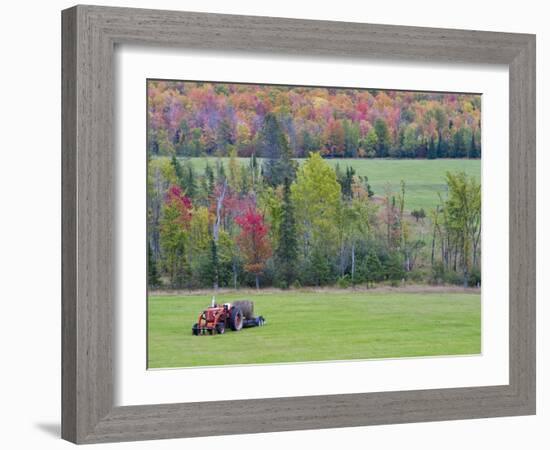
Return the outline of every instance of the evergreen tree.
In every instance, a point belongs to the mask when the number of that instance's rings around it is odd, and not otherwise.
[[[331,272],[331,267],[330,260],[327,254],[321,248],[315,247],[312,252],[310,262],[310,273],[311,281],[315,286],[320,286],[328,284],[332,281]]]
[[[382,275],[382,265],[379,259],[377,254],[372,249],[368,254],[364,264],[364,277],[367,283],[367,287],[380,279]]]
[[[346,171],[342,174],[338,166],[336,172],[338,181],[341,187],[342,198],[345,200],[351,200],[353,194],[352,189],[355,173],[355,169],[351,166],[346,166]]]
[[[222,161],[218,160],[216,162],[216,176],[218,183],[222,183],[226,180],[226,176],[224,164]]]
[[[367,193],[368,197],[370,198],[374,196],[374,192],[369,182],[368,176],[364,175],[366,176],[358,176],[359,181]]]
[[[195,174],[192,165],[189,161],[182,165],[176,157],[172,155],[171,161],[177,181],[177,183],[189,198],[195,198],[197,191],[197,182]]]
[[[396,283],[405,277],[405,272],[403,266],[403,261],[401,255],[397,252],[393,252],[385,262],[383,269],[385,275],[392,283]]]
[[[480,156],[480,152],[475,139],[475,134],[473,131],[471,137],[471,142],[468,157],[471,158],[479,158]]]
[[[428,148],[427,157],[429,159],[435,159],[437,156],[437,152],[434,140],[434,139],[433,135],[430,140]]]
[[[272,186],[276,186],[282,184],[285,178],[289,178],[291,181],[295,179],[296,165],[293,160],[287,138],[282,129],[275,115],[269,112],[265,117],[264,122],[259,137],[259,145],[262,155],[267,159],[263,164],[263,176],[267,183]]]
[[[343,174],[341,170],[340,164],[341,163],[337,162],[335,168],[336,177],[338,181],[342,180],[343,176]]]
[[[455,158],[463,158],[467,156],[467,152],[466,145],[464,141],[464,135],[465,131],[462,127],[461,129],[456,130],[453,136],[453,145],[452,152],[451,156]]]
[[[187,162],[184,167],[182,171],[182,178],[181,176],[182,183],[182,187],[189,198],[194,199],[197,193],[197,185],[196,176],[192,164],[189,162]]]
[[[378,157],[387,157],[389,152],[390,144],[390,136],[388,126],[385,120],[379,117],[375,120],[374,127],[377,136],[376,155]]]
[[[285,177],[282,203],[281,220],[279,231],[279,239],[278,246],[275,253],[277,264],[277,269],[279,276],[285,283],[287,288],[291,285],[295,278],[297,251],[298,246],[297,242],[296,225],[293,206],[291,201],[290,184],[289,179]]]
[[[438,139],[436,152],[437,158],[444,158],[448,156],[448,145],[447,143],[440,134]]]
[[[259,177],[259,166],[257,160],[255,152],[251,157],[249,161],[249,169],[251,176],[252,189],[255,190],[258,183]]]
[[[228,147],[234,144],[234,135],[231,124],[227,118],[224,118],[219,124],[217,128],[216,141],[218,156],[226,156],[228,153]]]
[[[215,186],[215,179],[214,172],[207,160],[204,173],[204,177],[207,182],[207,193],[209,197],[213,194]]]
[[[182,189],[186,189],[183,185],[183,168],[176,156],[172,156],[171,160],[171,164],[174,170],[175,175],[178,183]]]
[[[148,287],[153,288],[160,286],[161,282],[160,281],[160,276],[159,278],[157,263],[153,256],[151,246],[148,242],[148,250],[147,254],[148,258],[148,266],[147,264],[148,272]]]

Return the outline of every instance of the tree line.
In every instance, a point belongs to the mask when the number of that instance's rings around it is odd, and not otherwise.
[[[230,150],[228,164],[218,159],[214,165],[207,162],[202,172],[197,172],[190,160],[149,155],[148,168],[148,281],[150,287],[181,288],[204,288],[254,286],[290,287],[336,285],[343,287],[359,284],[370,286],[380,282],[398,284],[405,280],[424,283],[453,283],[467,286],[480,284],[481,195],[479,182],[463,173],[446,173],[448,191],[433,211],[408,212],[406,208],[407,186],[403,181],[398,192],[373,193],[367,177],[359,177],[351,167],[331,167],[318,152],[312,152],[300,167],[294,159],[284,128],[275,115],[268,113],[258,133],[258,146],[265,158],[261,162],[253,155],[242,165],[234,148]],[[422,234],[427,227],[430,235]]]
[[[269,156],[259,152],[262,126],[268,114],[275,115],[288,138],[289,151],[294,158],[307,157],[310,152],[319,152],[323,157],[368,158],[481,158],[481,96],[474,94],[456,94],[337,88],[324,88],[170,81],[152,81],[148,81],[148,150],[152,155],[169,157],[228,156],[233,150],[240,157]]]

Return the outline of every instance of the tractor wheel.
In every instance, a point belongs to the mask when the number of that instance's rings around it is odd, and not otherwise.
[[[192,328],[192,335],[197,336],[199,335],[199,330],[198,325],[199,324],[195,323]]]
[[[225,332],[225,324],[223,323],[218,323],[216,327],[217,333],[220,334],[224,334]]]
[[[242,329],[243,325],[243,315],[241,311],[238,307],[233,307],[231,310],[230,322],[230,326],[233,331],[239,331]]]

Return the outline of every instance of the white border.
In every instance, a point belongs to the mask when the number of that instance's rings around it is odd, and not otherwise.
[[[404,390],[508,384],[508,173],[508,69],[503,66],[470,66],[454,64],[402,63],[383,61],[363,61],[267,56],[173,50],[124,46],[115,50],[117,159],[115,172],[117,179],[116,257],[117,261],[115,320],[115,405],[167,403]],[[145,294],[146,272],[145,234],[146,226],[146,160],[145,153],[146,107],[145,78],[154,78],[359,87],[467,92],[482,92],[482,173],[483,227],[482,258],[483,280],[482,321],[482,356],[413,358],[294,364],[239,366],[169,370],[146,370],[146,307]],[[222,384],[233,389],[211,389]]]

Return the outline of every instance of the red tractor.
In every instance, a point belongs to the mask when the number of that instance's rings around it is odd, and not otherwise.
[[[242,300],[231,303],[226,303],[222,305],[217,305],[213,297],[212,305],[199,314],[198,322],[193,325],[192,330],[192,334],[196,336],[210,334],[223,334],[228,327],[234,331],[239,331],[243,328],[262,326],[265,324],[265,319],[261,316],[255,317],[253,313],[254,303],[248,300]]]

